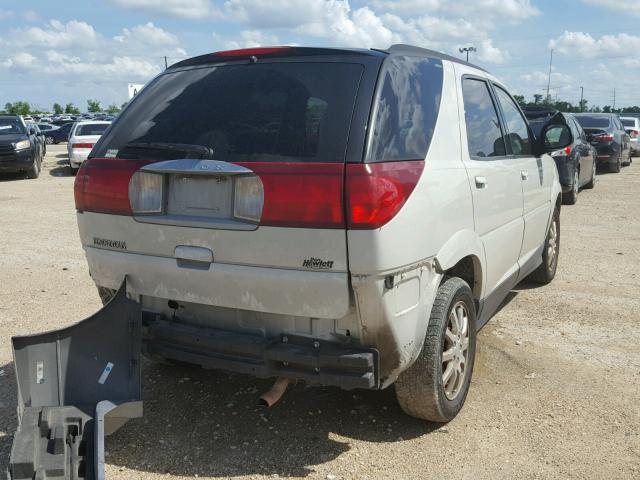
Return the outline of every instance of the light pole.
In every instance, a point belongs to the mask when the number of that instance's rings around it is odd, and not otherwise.
[[[581,113],[583,111],[583,107],[584,87],[582,86],[580,86],[581,91],[580,102],[580,109]]]
[[[459,48],[459,52],[461,53],[465,53],[466,51],[466,60],[468,63],[469,57],[469,52],[475,52],[478,50],[474,47],[465,47],[463,48]]]

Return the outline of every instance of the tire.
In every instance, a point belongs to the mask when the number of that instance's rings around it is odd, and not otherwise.
[[[468,284],[459,277],[446,278],[439,288],[430,314],[428,326],[422,350],[414,364],[401,374],[395,384],[395,390],[397,401],[404,412],[413,417],[434,422],[448,422],[458,414],[464,404],[469,388],[474,364],[476,341],[476,317],[475,304],[471,290]],[[466,314],[466,335],[463,327],[461,335],[467,342],[458,343],[460,337],[452,332],[456,329],[455,318],[462,318],[453,311]],[[453,373],[462,366],[462,377],[458,379],[456,372],[451,374],[446,382],[443,377],[449,367]],[[448,367],[443,367],[443,356],[445,349],[454,356],[447,363]]]
[[[583,187],[586,189],[592,189],[595,187],[596,179],[596,171],[597,169],[595,159],[593,163],[593,164],[591,177],[589,182]]]
[[[27,171],[27,178],[30,179],[34,179],[38,178],[41,169],[40,168],[40,161],[36,158],[35,157],[32,165]]]
[[[560,216],[557,206],[554,210],[551,222],[544,242],[542,257],[542,264],[529,276],[529,280],[541,284],[549,284],[554,278],[556,273],[558,261],[560,245]]]
[[[45,141],[47,145],[53,144],[54,143],[54,139],[51,137],[47,136],[46,138],[45,136]]]
[[[631,153],[630,148],[629,150],[629,154],[626,162],[622,163],[623,166],[630,166],[632,162]]]
[[[622,153],[620,152],[617,158],[617,160],[615,164],[610,164],[608,165],[610,173],[619,173],[621,170],[621,157]]]
[[[579,190],[579,172],[577,168],[574,168],[574,176],[573,180],[572,189],[565,195],[564,193],[562,196],[562,200],[564,204],[570,205],[574,205],[577,201]]]

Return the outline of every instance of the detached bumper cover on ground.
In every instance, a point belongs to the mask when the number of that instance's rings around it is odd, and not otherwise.
[[[141,311],[139,304],[127,298],[125,281],[111,302],[92,316],[70,327],[37,335],[12,338],[18,390],[18,406],[19,426],[14,438],[9,465],[9,478],[13,480],[28,479],[104,479],[104,435],[111,434],[128,420],[142,415],[140,371]]]

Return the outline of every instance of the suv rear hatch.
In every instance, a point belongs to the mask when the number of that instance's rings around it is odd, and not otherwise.
[[[292,49],[257,49],[198,57],[165,71],[142,90],[98,143],[78,174],[75,189],[79,228],[92,276],[98,285],[116,289],[127,274],[132,292],[146,297],[286,315],[337,319],[349,311],[349,291],[344,194],[345,162],[361,161],[365,129],[381,54],[363,52]]]

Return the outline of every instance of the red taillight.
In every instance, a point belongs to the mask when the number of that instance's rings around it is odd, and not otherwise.
[[[592,137],[593,141],[598,142],[610,142],[614,140],[614,136],[611,134],[598,134],[600,135],[595,135]]]
[[[121,215],[132,215],[128,194],[129,182],[133,174],[141,167],[152,162],[148,161],[97,158],[92,158],[83,163],[75,179],[74,190],[76,210]]]
[[[347,217],[347,229],[376,229],[390,221],[400,210],[413,191],[419,179],[424,167],[424,161],[403,161],[395,162],[360,164],[347,164],[346,185]]]
[[[630,128],[629,133],[632,139],[633,138],[637,138],[640,133],[640,131],[632,129],[631,130]]]
[[[263,47],[240,49],[231,50],[215,52],[210,55],[216,56],[223,57],[245,57],[266,55],[284,52],[290,50],[292,47],[285,47],[280,46],[276,47]]]
[[[93,149],[94,144],[90,143],[74,143],[70,146],[73,148]]]
[[[260,226],[273,226],[311,228],[344,228],[343,188],[344,174],[344,164],[340,163],[240,163],[260,177],[264,191],[264,204],[260,221]]]
[[[572,147],[570,146],[568,146],[564,148],[564,151],[567,156],[569,156],[570,155],[572,151]]]

